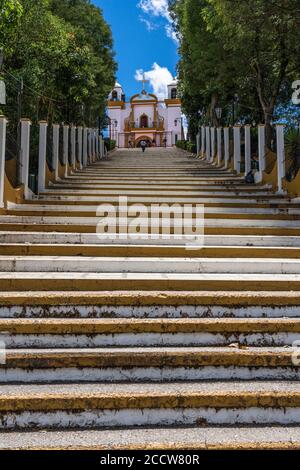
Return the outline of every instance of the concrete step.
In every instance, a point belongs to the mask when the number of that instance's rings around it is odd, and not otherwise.
[[[300,260],[280,258],[276,259],[270,258],[196,258],[192,257],[188,258],[173,258],[167,257],[163,258],[153,257],[98,257],[50,256],[8,256],[0,255],[0,272],[15,273],[40,273],[44,272],[59,273],[132,273],[168,274],[171,273],[192,275],[193,274],[242,274],[247,276],[253,274],[300,275]]]
[[[0,409],[1,415],[0,428],[7,430],[46,428],[89,428],[149,426],[188,426],[200,424],[207,425],[256,425],[260,424],[267,425],[298,425],[300,418],[300,385],[296,383],[266,382],[259,383],[219,382],[212,383],[194,382],[196,383],[164,384],[84,384],[36,385],[0,386]]]
[[[253,207],[209,207],[205,207],[204,213],[206,218],[224,217],[237,218],[252,218],[256,219],[261,218],[281,218],[286,220],[291,219],[296,219],[300,214],[300,209],[283,207],[276,208],[268,207],[263,208]],[[55,205],[38,203],[40,204],[30,204],[10,205],[10,209],[7,210],[7,215],[13,216],[38,215],[49,216],[53,215],[63,217],[66,213],[66,209],[56,204]],[[80,217],[92,217],[96,215],[99,205],[88,205],[70,204],[68,207],[68,213]],[[117,211],[115,215],[119,215],[119,211]]]
[[[109,347],[186,346],[226,346],[236,343],[247,346],[291,346],[298,340],[300,331],[300,319],[293,318],[251,319],[213,319],[209,318],[151,319],[118,318],[114,319],[44,319],[27,319],[0,319],[1,340],[5,343],[7,349],[24,348],[86,348]]]
[[[0,272],[0,290],[5,291],[19,291],[33,290],[48,291],[55,290],[66,291],[75,290],[82,291],[137,290],[171,290],[175,291],[182,290],[197,291],[201,290],[214,291],[219,290],[256,291],[271,291],[275,290],[284,291],[291,290],[300,291],[300,274],[251,274],[235,273],[231,274],[217,273],[188,274],[182,273],[161,273],[153,272],[141,273],[109,272],[105,273],[73,272],[40,272]]]
[[[111,189],[96,189],[92,186],[87,188],[77,188],[73,186],[68,189],[61,188],[49,189],[40,194],[40,198],[63,195],[80,196],[80,195],[113,196],[111,197],[120,196],[138,196],[142,197],[155,196],[158,194],[158,190],[145,188],[137,189],[123,189],[119,188]],[[176,189],[172,190],[168,188],[166,189],[159,189],[159,196],[180,197],[201,197],[205,196],[220,197],[245,197],[268,198],[270,199],[279,197],[274,194],[264,190],[248,191],[250,192],[240,191],[234,188],[233,189],[221,190],[212,190],[203,188],[199,189],[181,190]]]
[[[243,426],[239,425],[231,426],[201,426],[178,427],[152,426],[128,429],[124,428],[119,429],[113,428],[102,430],[84,430],[79,428],[70,430],[48,430],[12,432],[0,432],[0,450],[91,450],[96,451],[109,450],[162,450],[166,451],[171,450],[176,451],[189,449],[198,451],[203,450],[300,450],[300,426],[273,426],[263,425],[255,426],[251,425]],[[194,463],[197,464],[201,462],[201,458],[196,455]]]
[[[82,249],[88,245],[103,245],[104,241],[94,233],[83,233],[43,232],[31,231],[33,232],[18,231],[0,231],[0,242],[4,250],[6,245],[24,244],[25,248],[30,249],[31,245],[38,244],[56,245],[57,244],[64,246],[71,245],[81,245]],[[203,248],[211,248],[227,247],[232,249],[258,247],[265,248],[272,247],[276,255],[276,249],[287,248],[300,248],[300,239],[298,236],[238,235],[209,235],[205,234],[204,243]],[[106,240],[105,245],[109,251],[110,246],[136,246],[149,247],[162,248],[162,250],[169,248],[171,249],[177,246],[182,250],[182,245],[185,245],[186,241],[177,239],[171,234],[169,240],[160,238],[158,245],[156,240],[146,240],[117,239],[113,233],[111,238]],[[197,252],[195,247],[195,254]]]
[[[100,215],[105,213],[105,207],[98,217],[77,217],[72,215],[68,217],[42,216],[24,216],[20,215],[8,216],[0,216],[0,228],[5,229],[6,226],[19,227],[25,224],[34,226],[45,225],[63,227],[67,225],[93,227],[94,232],[97,225],[104,219],[104,223],[108,218]],[[282,231],[289,229],[300,229],[300,218],[288,220],[274,217],[270,218],[263,216],[257,219],[250,215],[246,218],[228,218],[224,213],[224,218],[205,218],[204,225],[205,229],[216,228],[225,229],[234,227],[239,228],[253,228],[257,229],[266,228],[273,229],[282,228]],[[159,226],[161,230],[162,222],[159,218],[152,220],[150,216],[145,218],[139,217],[129,217],[125,223],[118,218],[116,213],[115,225],[119,232],[128,232],[128,227],[132,222],[132,227],[136,226],[141,227],[140,233],[145,234],[147,228],[149,233]],[[174,227],[174,220],[168,216],[163,219],[166,236],[170,234],[165,229]],[[185,226],[181,227],[179,224],[181,220],[177,220],[176,226],[183,232],[184,227],[187,231],[187,222],[191,221],[192,229],[196,223],[191,217],[185,219]],[[202,215],[198,214],[197,221],[197,227],[200,228],[201,216]],[[110,217],[114,217],[113,213]]]
[[[85,318],[120,318],[125,319],[180,318],[300,318],[300,292],[292,291],[272,291],[268,292],[260,291],[195,291],[159,291],[100,291],[96,292],[86,291],[79,292],[65,291],[0,292],[0,318],[46,318]]]
[[[82,349],[78,348],[50,349],[8,349],[6,353],[5,364],[0,364],[0,383],[67,383],[86,382],[90,383],[101,382],[168,382],[181,381],[214,380],[294,380],[299,381],[300,377],[299,360],[299,352],[297,347],[215,347],[155,347],[90,348]]]
[[[95,188],[104,189],[131,189],[133,188],[143,190],[146,188],[152,190],[154,189],[159,190],[163,189],[178,190],[197,190],[201,191],[202,189],[215,191],[236,190],[250,192],[268,192],[272,193],[272,186],[268,185],[261,185],[253,187],[253,185],[233,181],[231,182],[226,181],[222,182],[213,181],[209,182],[204,180],[198,181],[198,179],[185,180],[174,182],[163,180],[162,181],[149,179],[148,180],[126,179],[110,180],[107,178],[98,179],[86,177],[81,179],[65,179],[55,183],[50,183],[48,189],[68,189],[72,188],[79,189],[91,189]]]
[[[187,258],[189,254],[192,258],[261,258],[286,259],[300,259],[300,247],[284,247],[276,246],[272,247],[260,246],[206,246],[202,248],[195,248],[188,253],[185,246],[165,245],[149,245],[117,244],[113,245],[103,244],[59,244],[57,238],[52,245],[45,243],[39,243],[33,239],[31,243],[13,243],[15,244],[3,243],[0,246],[0,256],[6,256],[10,255],[19,256],[47,256],[106,257],[156,257],[179,258]],[[44,242],[43,237],[40,239]]]
[[[140,196],[128,196],[128,204],[133,203],[141,203],[145,205],[161,203],[167,203],[171,205],[175,203],[184,204],[214,204],[218,205],[227,204],[233,205],[244,204],[252,205],[261,204],[269,206],[271,204],[275,205],[290,204],[289,200],[275,195],[271,197],[269,196],[258,196],[254,193],[248,196],[242,194],[238,196],[229,194],[223,195],[217,194],[213,195],[196,193],[198,194],[195,196],[189,196],[185,195],[180,197],[172,195],[168,196],[161,196],[157,195],[149,196],[143,196],[142,201]],[[60,201],[73,204],[78,202],[82,203],[86,202],[90,204],[113,203],[119,204],[119,196],[112,196],[100,195],[96,193],[87,195],[85,194],[80,195],[66,194],[57,195],[56,193],[50,194],[45,193],[39,197],[39,200],[45,203],[53,203],[56,201]],[[297,207],[299,207],[299,203],[298,201],[293,204]]]

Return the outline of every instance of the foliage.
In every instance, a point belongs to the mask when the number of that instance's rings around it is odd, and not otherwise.
[[[116,141],[109,138],[105,138],[104,140],[107,151],[110,151],[115,149],[116,147]]]
[[[299,0],[286,0],[282,2],[275,0],[253,0],[249,2],[242,0],[170,0],[170,9],[179,41],[180,60],[178,66],[178,71],[184,110],[188,117],[190,126],[190,134],[194,140],[199,122],[209,122],[215,125],[220,124],[214,112],[217,102],[223,109],[223,122],[227,124],[237,121],[241,123],[255,121],[265,122],[267,129],[267,143],[270,139],[270,124],[278,105],[285,106],[291,99],[293,80],[298,79],[300,60],[297,50],[300,39],[299,17],[300,13]],[[205,109],[200,119],[197,111]]]
[[[12,23],[8,22],[0,26],[3,30],[3,44],[5,56],[4,67],[4,77],[7,88],[7,106],[5,111],[10,121],[17,122],[21,115],[31,118],[34,122],[43,119],[96,126],[99,120],[103,120],[105,112],[105,99],[114,83],[116,69],[110,28],[103,19],[102,12],[87,0],[5,0],[5,3],[19,3],[17,26],[11,35]],[[19,101],[22,79],[24,84],[23,92]]]
[[[14,32],[18,24],[20,18],[22,14],[22,8],[21,4],[19,0],[0,0],[0,48],[3,48],[5,36],[11,36]]]
[[[295,129],[290,129],[287,133],[285,137],[285,144],[286,154],[288,169],[286,177],[290,181],[295,177],[300,168],[300,135],[299,128]]]
[[[190,152],[195,153],[197,152],[196,145],[192,142],[184,140],[178,140],[176,143],[177,148],[179,148]]]

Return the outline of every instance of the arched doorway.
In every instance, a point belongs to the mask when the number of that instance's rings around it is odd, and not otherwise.
[[[135,147],[139,148],[141,146],[141,142],[144,141],[146,141],[148,147],[151,147],[152,145],[152,140],[148,137],[144,136],[139,138],[135,141]]]

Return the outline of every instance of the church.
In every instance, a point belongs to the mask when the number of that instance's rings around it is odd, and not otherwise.
[[[141,141],[146,141],[147,145],[153,147],[171,147],[176,145],[177,140],[183,140],[183,134],[181,101],[178,95],[177,87],[178,85],[177,80],[173,80],[168,86],[168,94],[167,98],[163,100],[159,100],[157,96],[146,91],[145,86],[146,81],[145,78],[141,81],[143,85],[141,92],[132,96],[128,103],[122,87],[119,83],[116,83],[114,88],[109,95],[108,104],[109,132],[110,138],[116,141],[117,148],[134,148],[140,146]]]

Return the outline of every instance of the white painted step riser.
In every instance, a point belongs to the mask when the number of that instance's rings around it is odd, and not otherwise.
[[[51,349],[61,348],[65,349],[70,348],[128,347],[170,347],[174,346],[178,347],[182,346],[191,347],[227,346],[233,343],[238,343],[245,346],[265,347],[276,346],[281,347],[292,346],[295,341],[299,340],[300,333],[278,333],[234,334],[230,333],[226,334],[200,333],[189,334],[185,333],[167,334],[157,334],[153,333],[137,334],[77,335],[70,334],[66,335],[20,335],[16,334],[12,335],[0,334],[0,339],[4,342],[7,349],[22,349],[26,348]]]
[[[271,188],[264,186],[259,186],[255,188],[251,185],[232,183],[224,183],[199,181],[189,182],[178,182],[156,181],[150,180],[142,182],[137,180],[129,181],[121,179],[115,182],[104,179],[103,181],[89,179],[87,180],[72,180],[74,181],[65,180],[58,183],[49,185],[49,190],[72,189],[72,188],[79,189],[107,189],[111,190],[122,189],[127,189],[146,190],[144,189],[152,190],[156,189],[161,190],[200,190],[215,190],[219,189],[223,190],[240,190],[252,192],[265,192],[271,189]]]
[[[248,261],[247,259],[230,259],[222,258],[218,259],[210,258],[189,259],[163,258],[108,258],[62,257],[50,257],[28,256],[22,257],[0,256],[0,271],[10,273],[24,272],[31,273],[29,272],[84,273],[175,273],[195,274],[200,273],[208,274],[213,273],[232,274],[295,274],[300,275],[300,260],[269,259],[253,258]]]
[[[155,281],[160,283],[160,290],[177,290],[180,282],[180,290],[204,290],[208,288],[206,283],[209,283],[209,291],[216,282],[229,283],[229,290],[235,284],[239,290],[245,291],[246,285],[250,283],[260,284],[260,291],[265,290],[264,283],[268,285],[272,282],[274,286],[272,290],[287,290],[286,283],[294,283],[297,290],[299,289],[300,278],[300,274],[254,273],[194,273],[165,273],[151,272],[147,273],[143,272],[103,272],[99,273],[91,272],[56,272],[52,271],[36,272],[32,271],[28,272],[25,271],[21,272],[0,272],[0,286],[3,281],[9,282],[10,291],[16,290],[15,280],[18,285],[23,285],[28,280],[32,286],[35,281],[35,290],[41,290],[38,282],[43,281],[48,283],[46,290],[51,290],[51,286],[55,282],[55,290],[73,290],[77,290],[81,283],[83,291],[87,290],[89,282],[93,281],[97,288],[96,290],[102,290],[106,289],[109,282],[109,290],[121,290],[136,289],[137,283],[141,281],[142,285],[140,289],[149,291],[153,290],[153,284]],[[193,287],[191,288],[189,283],[193,283]],[[95,291],[95,287],[89,289]]]
[[[178,307],[172,306],[127,306],[129,307],[121,306],[117,307],[109,306],[81,306],[72,305],[61,306],[57,305],[35,306],[26,305],[22,306],[12,306],[10,307],[0,306],[0,318],[87,318],[159,318],[231,318],[300,318],[300,306],[266,306],[252,305],[244,307],[236,306],[232,306],[226,307],[217,305],[201,306],[182,306]]]
[[[95,226],[95,229],[102,219],[99,214],[99,217],[68,217],[46,216],[12,216],[0,217],[0,224],[50,224],[59,225],[63,224],[68,225],[74,225]],[[212,219],[205,219],[204,224],[205,227],[247,227],[294,228],[300,228],[300,220],[257,219],[229,219],[231,218],[216,219],[210,218]],[[163,219],[151,220],[151,216],[149,213],[149,218],[145,219],[134,217],[132,219],[128,218],[127,226],[130,226],[131,221],[134,226],[140,226],[144,232],[151,224],[151,229],[162,225],[162,221],[164,221],[165,227],[173,226],[173,221],[169,216]],[[126,225],[119,225],[119,219],[116,215],[116,225],[123,233],[129,231]],[[183,218],[179,217],[177,219],[177,223],[181,222]],[[192,229],[196,222],[193,220]],[[198,225],[199,223],[200,215],[198,217]],[[185,222],[187,223],[188,219],[186,217]],[[104,218],[104,222],[109,219]],[[183,233],[183,226],[181,231]]]
[[[206,214],[255,214],[286,215],[291,214],[295,215],[300,213],[300,209],[279,208],[281,209],[248,207],[243,208],[235,207],[212,207],[208,206],[204,208]],[[33,204],[21,204],[19,205],[10,205],[9,209],[14,211],[35,212],[47,211],[52,212],[66,212],[66,208],[59,205]],[[100,205],[68,205],[67,209],[68,213],[73,212],[96,212],[99,206]]]
[[[257,197],[270,197],[270,193],[265,191],[246,192],[246,191],[239,192],[235,189],[229,189],[226,191],[219,191],[199,189],[191,190],[184,190],[184,191],[164,189],[156,190],[151,190],[144,188],[140,190],[128,189],[121,189],[119,188],[110,190],[106,189],[76,189],[72,187],[69,189],[49,190],[42,194],[41,193],[41,198],[59,195],[93,195],[100,196],[104,195],[121,196],[133,196],[141,194],[147,196],[157,196],[158,193],[163,196],[176,197],[180,196],[185,197],[209,196],[216,197],[228,196],[235,197],[233,196],[242,197],[253,197],[254,195]]]
[[[40,244],[81,244],[100,245],[104,243],[96,234],[88,233],[69,233],[25,232],[0,232],[0,244]],[[222,246],[227,247],[244,246],[267,247],[300,247],[300,237],[296,236],[272,236],[224,235],[220,236],[216,235],[205,235],[204,240],[204,246],[209,247],[215,246],[218,247]],[[116,245],[135,245],[140,246],[142,245],[157,246],[157,240],[147,240],[146,242],[142,240],[117,240],[115,235],[110,239],[106,240],[109,244]],[[159,239],[159,245],[168,245],[172,246],[185,244],[185,241],[176,240],[172,234],[170,240]]]
[[[161,409],[152,409],[134,410],[130,409],[118,410],[89,410],[81,412],[68,411],[38,412],[3,413],[1,417],[0,426],[1,430],[34,429],[94,428],[115,427],[154,426],[154,425],[167,426],[197,425],[201,422],[211,425],[264,424],[274,425],[278,424],[287,425],[299,425],[300,421],[300,408],[260,408],[253,407],[249,408],[223,408],[217,409],[213,408]]]
[[[267,197],[259,197],[255,198],[255,194],[251,194],[251,197],[241,197],[243,196],[235,197],[207,197],[207,195],[200,196],[198,193],[196,197],[190,197],[186,196],[178,197],[174,196],[166,197],[160,196],[154,197],[144,196],[142,197],[128,196],[128,203],[151,203],[155,204],[160,203],[166,203],[171,204],[178,203],[182,204],[186,203],[201,204],[213,203],[224,204],[234,204],[232,205],[241,204],[253,205],[260,204],[277,204],[287,203],[284,199],[275,197],[271,199]],[[119,197],[113,196],[105,196],[97,197],[97,195],[91,196],[62,195],[60,196],[54,194],[50,196],[46,195],[40,196],[40,200],[53,201],[61,201],[82,202],[89,201],[92,203],[99,202],[99,204],[104,203],[119,203]]]
[[[22,383],[26,384],[35,383],[78,383],[76,382],[84,383],[105,382],[109,383],[118,382],[122,383],[151,381],[156,382],[165,382],[211,380],[285,380],[283,381],[293,380],[300,381],[300,372],[299,368],[291,367],[257,367],[220,367],[206,366],[208,367],[190,368],[179,367],[171,368],[165,367],[161,368],[153,367],[149,368],[145,367],[117,368],[84,368],[34,369],[30,368],[26,369],[13,369],[9,368],[5,369],[0,368],[0,383]]]

